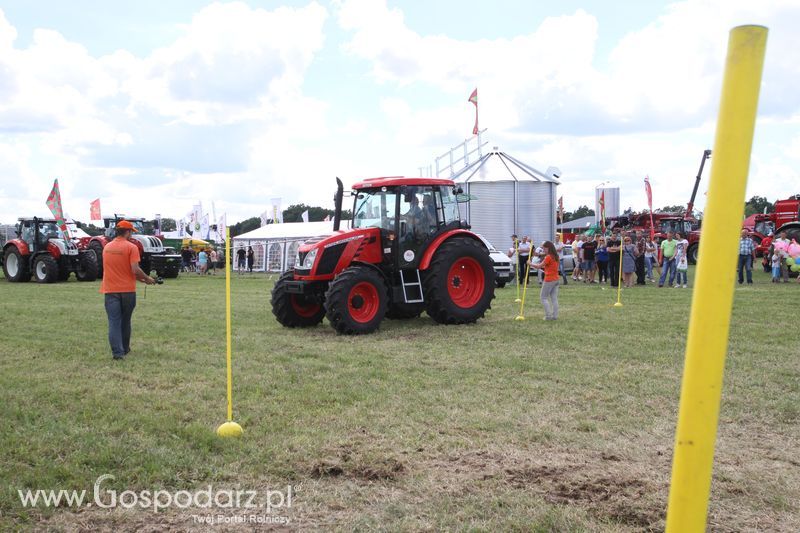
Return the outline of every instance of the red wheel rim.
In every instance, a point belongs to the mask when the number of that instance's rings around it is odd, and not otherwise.
[[[356,321],[360,323],[366,323],[374,319],[378,311],[380,300],[377,288],[372,284],[368,282],[360,282],[351,289],[348,298],[348,309],[351,317]]]
[[[319,312],[320,308],[320,304],[316,303],[305,303],[299,300],[296,295],[292,295],[290,299],[292,307],[296,314],[302,317],[307,318],[312,317]]]
[[[478,261],[470,257],[462,257],[453,263],[449,270],[447,278],[449,295],[455,305],[462,308],[470,308],[476,305],[483,296],[485,283],[483,270]]]

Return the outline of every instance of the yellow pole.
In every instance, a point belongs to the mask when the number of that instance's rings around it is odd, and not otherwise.
[[[515,249],[515,255],[516,265],[514,271],[516,275],[516,281],[517,295],[515,301],[516,304],[521,302],[520,296],[519,275],[518,271],[519,267],[518,239],[515,239],[514,243]]]
[[[529,253],[529,258],[527,264],[526,262],[525,277],[523,287],[522,297],[520,307],[520,314],[514,319],[520,321],[525,321],[524,312],[524,308],[529,276],[530,272],[530,265],[531,257]],[[533,247],[531,247],[531,255],[533,252]]]
[[[735,281],[734,267],[720,269],[718,265],[734,265],[736,260],[757,107],[768,29],[753,25],[734,28],[730,34],[714,148],[715,161],[712,167],[699,253],[700,257],[714,257],[714,261],[698,261],[688,335],[674,453],[666,527],[668,533],[705,531],[712,472],[714,451]]]
[[[222,437],[237,437],[241,435],[243,431],[240,425],[233,421],[232,412],[232,366],[231,357],[232,353],[231,344],[231,306],[230,291],[231,267],[230,229],[226,227],[225,254],[226,296],[226,351],[227,373],[227,422],[218,427],[217,434]]]
[[[618,297],[617,301],[614,305],[614,307],[622,307],[623,305],[621,302],[622,275],[622,270],[624,247],[624,236],[621,236],[619,255],[618,280]]]

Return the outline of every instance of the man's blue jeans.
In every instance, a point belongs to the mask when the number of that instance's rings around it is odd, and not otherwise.
[[[659,281],[659,286],[663,286],[667,278],[667,274],[669,274],[669,285],[672,285],[674,283],[676,272],[676,262],[674,257],[670,258],[663,257],[662,270],[661,275]]]
[[[136,292],[128,293],[111,293],[105,294],[105,307],[108,318],[108,336],[113,358],[120,358],[127,354],[130,350],[131,326],[131,321],[133,312],[136,305]]]
[[[747,269],[746,270],[747,283],[752,285],[752,266],[753,258],[751,254],[745,255],[738,255],[738,281],[741,285],[744,281],[743,270]]]

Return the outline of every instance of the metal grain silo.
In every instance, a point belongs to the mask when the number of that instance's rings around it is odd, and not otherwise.
[[[509,247],[511,234],[530,235],[537,244],[554,238],[556,231],[556,189],[560,172],[554,168],[548,169],[547,175],[495,148],[452,176],[472,198],[467,205],[466,216],[474,231],[481,234],[499,249],[504,250]]]

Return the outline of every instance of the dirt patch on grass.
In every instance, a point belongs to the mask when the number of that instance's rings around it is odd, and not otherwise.
[[[314,462],[309,471],[310,476],[315,479],[326,478],[344,477],[355,480],[368,481],[396,481],[406,470],[405,464],[393,456],[381,457],[375,452],[365,452],[359,447],[349,444],[339,446],[335,453],[330,456]]]

